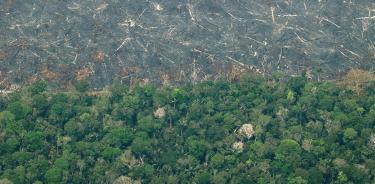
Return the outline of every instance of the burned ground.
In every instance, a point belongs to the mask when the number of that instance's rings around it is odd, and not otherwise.
[[[307,70],[315,78],[333,78],[336,74],[349,68],[363,68],[372,70],[375,59],[375,3],[368,0],[350,1],[332,0],[272,0],[184,0],[180,1],[162,0],[149,1],[139,0],[48,0],[23,1],[17,0],[5,0],[0,2],[0,81],[3,88],[8,84],[25,84],[38,78],[49,80],[54,87],[62,87],[70,85],[76,79],[88,79],[93,87],[102,87],[109,84],[116,78],[125,81],[145,79],[159,84],[168,83],[180,84],[187,81],[194,82],[221,77],[232,79],[244,72],[249,71],[266,74],[277,71],[292,75]]]

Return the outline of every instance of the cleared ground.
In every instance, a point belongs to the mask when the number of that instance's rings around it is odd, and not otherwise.
[[[236,78],[243,72],[250,71],[267,74],[271,72],[278,71],[289,74],[297,74],[306,69],[313,79],[332,78],[349,68],[357,68],[372,69],[375,61],[375,3],[369,0],[350,1],[334,0],[230,0],[160,0],[156,1],[134,0],[37,0],[33,1],[3,0],[0,4],[0,88],[10,88],[40,79],[45,79],[51,82],[52,86],[59,88],[67,86],[76,79],[88,79],[94,87],[102,87],[111,83],[116,78],[127,82],[140,80],[154,82],[158,84],[175,84],[224,77],[230,79]]]

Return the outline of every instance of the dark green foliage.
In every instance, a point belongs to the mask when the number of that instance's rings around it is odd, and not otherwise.
[[[191,140],[187,140],[188,148],[189,152],[197,159],[199,160],[203,160],[205,157],[206,153],[208,149],[207,143],[206,142],[202,140],[197,140],[193,139]]]
[[[153,167],[154,166],[148,165],[150,164],[146,164],[144,165],[139,167],[134,170],[134,177],[139,179],[143,179],[145,181],[143,182],[149,183],[151,181],[151,177],[152,178],[155,171]]]
[[[33,96],[32,99],[32,104],[35,109],[36,107],[36,110],[40,112],[43,117],[47,111],[50,104],[49,104],[48,100],[45,95],[38,94],[38,95]]]
[[[38,152],[43,150],[44,146],[44,142],[45,138],[44,137],[43,132],[35,131],[31,132],[25,134],[23,141],[23,147],[27,150],[31,152]]]
[[[295,77],[291,78],[288,82],[288,87],[292,90],[299,95],[301,94],[304,87],[307,81],[307,78],[304,76],[298,76],[300,77]]]
[[[39,94],[43,92],[47,89],[47,85],[48,85],[46,81],[40,80],[38,81],[37,81],[30,86],[29,89],[33,96],[34,95]]]
[[[102,154],[103,158],[109,161],[113,161],[121,152],[122,151],[118,148],[106,147],[102,152]]]
[[[280,169],[283,173],[287,173],[293,171],[292,167],[293,168],[297,168],[301,165],[301,160],[300,156],[302,152],[302,150],[298,143],[295,141],[290,139],[286,139],[281,141],[281,142],[277,147],[275,151],[275,160],[274,160],[276,168]]]
[[[11,123],[14,122],[15,118],[15,115],[9,111],[2,111],[4,112],[0,112],[0,127],[4,128],[6,125]]]
[[[375,174],[375,96],[370,88],[366,94],[359,96],[328,82],[322,83],[310,82],[303,76],[293,78],[284,83],[279,80],[249,77],[234,83],[221,81],[204,83],[177,88],[168,88],[158,89],[151,85],[138,86],[131,89],[118,83],[112,86],[104,95],[90,96],[84,84],[76,86],[77,91],[55,93],[46,91],[43,82],[39,82],[26,89],[2,99],[0,118],[0,181],[10,180],[14,183],[111,183],[122,175],[146,183],[280,183],[290,184],[351,183],[373,183]],[[244,123],[252,123],[255,132],[250,139],[239,134],[238,130]],[[153,112],[162,107],[165,112],[164,117],[157,117]],[[234,143],[243,143],[243,149],[233,147]]]
[[[45,174],[44,177],[46,182],[49,183],[63,183],[62,180],[62,169],[58,168],[53,168],[49,169]]]
[[[83,93],[87,91],[88,90],[90,86],[89,87],[89,82],[86,80],[77,80],[76,82],[75,80],[74,86],[77,91]]]
[[[195,180],[197,184],[210,184],[211,182],[211,177],[210,173],[206,172],[201,172],[203,173],[199,173],[196,177]]]
[[[151,140],[145,136],[136,136],[136,137],[133,141],[131,145],[131,149],[134,154],[138,156],[148,155],[152,151]]]
[[[133,136],[131,130],[130,130],[126,128],[118,128],[116,129],[111,130],[104,136],[103,141],[104,143],[112,146],[121,147],[126,147],[131,141]]]
[[[15,115],[15,117],[17,120],[26,118],[27,116],[31,114],[32,110],[30,106],[19,101],[15,102],[14,102],[8,105],[7,110],[8,110]]]

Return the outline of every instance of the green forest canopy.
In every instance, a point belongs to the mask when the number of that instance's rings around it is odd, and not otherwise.
[[[46,90],[46,82],[40,81],[0,99],[0,183],[182,183],[288,183],[292,184],[313,183],[373,183],[375,174],[375,83],[368,83],[360,94],[347,88],[341,87],[332,82],[313,82],[302,76],[292,78],[287,81],[279,81],[277,77],[265,78],[254,76],[245,78],[237,82],[210,81],[178,88],[169,87],[157,88],[151,85],[141,85],[131,88],[116,83],[106,91],[97,95],[88,92],[84,82],[77,83],[76,88],[66,92],[52,92]],[[242,130],[245,124],[249,129]]]

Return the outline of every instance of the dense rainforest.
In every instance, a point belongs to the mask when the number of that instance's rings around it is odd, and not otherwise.
[[[89,83],[84,81],[77,81],[72,89],[65,91],[57,91],[47,90],[47,82],[39,81],[12,93],[0,97],[0,183],[177,183],[286,183],[290,184],[353,183],[375,183],[375,83],[368,83],[359,90],[342,86],[333,81],[319,82],[311,81],[304,75],[284,80],[281,76],[275,75],[271,77],[249,76],[234,82],[228,82],[223,80],[209,81],[177,87],[157,87],[150,84],[140,84],[136,86],[121,85],[118,81],[103,91],[93,92],[88,89]]]

